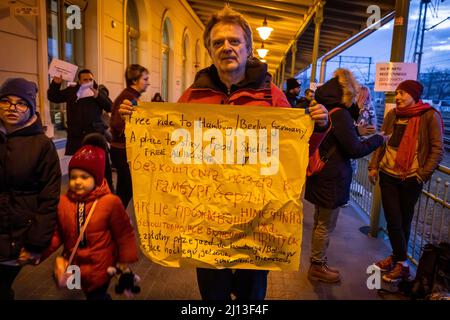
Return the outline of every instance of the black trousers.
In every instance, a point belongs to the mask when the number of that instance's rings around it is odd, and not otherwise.
[[[200,292],[203,300],[231,300],[231,292],[235,295],[237,300],[264,300],[266,294],[268,271],[266,270],[252,270],[238,269],[234,270],[230,269],[215,269],[197,268],[197,280]]]
[[[380,185],[383,207],[387,224],[388,233],[393,252],[394,261],[403,261],[407,260],[407,256],[408,242],[410,234],[411,224],[414,214],[414,209],[423,187],[423,183],[419,183],[416,177],[408,178],[404,180],[391,176],[380,171]]]
[[[102,300],[112,300],[111,296],[107,293],[109,287],[110,281],[109,281],[103,285],[102,286],[97,288],[90,292],[85,292],[86,300],[97,300],[95,301]]]
[[[131,175],[127,161],[126,153],[126,149],[111,147],[110,155],[113,166],[116,168],[117,174],[117,179],[116,194],[121,200],[123,205],[126,209],[132,197],[132,182]]]
[[[0,301],[7,300],[14,300],[14,292],[12,289],[12,285],[15,279],[19,273],[21,269],[21,267],[17,266],[12,266],[4,265],[0,264]]]

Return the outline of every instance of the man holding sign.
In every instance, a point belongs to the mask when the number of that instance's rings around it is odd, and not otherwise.
[[[96,132],[104,135],[105,131],[105,127],[101,117],[104,110],[111,113],[112,103],[105,90],[100,90],[91,71],[87,69],[79,71],[78,78],[78,82],[76,86],[70,86],[62,90],[60,89],[63,81],[63,77],[54,77],[47,92],[48,100],[55,103],[66,103],[67,117],[67,136],[66,155],[73,155],[82,145],[83,138],[88,134]]]
[[[204,34],[204,43],[214,64],[200,71],[196,76],[194,84],[184,92],[178,102],[187,103],[268,106],[291,108],[283,92],[271,82],[271,77],[267,72],[267,65],[252,57],[252,33],[247,21],[238,13],[226,6],[224,9],[213,15],[206,27]],[[265,298],[267,283],[268,270],[226,269],[215,269],[197,268],[197,279],[202,299],[230,300],[232,292],[238,299],[247,300],[261,300]],[[308,109],[312,118],[316,123],[315,129],[319,131],[326,130],[328,125],[328,114],[325,108],[319,104]],[[130,102],[125,100],[119,110],[122,116],[131,115],[134,109]],[[233,206],[232,202],[228,205]]]

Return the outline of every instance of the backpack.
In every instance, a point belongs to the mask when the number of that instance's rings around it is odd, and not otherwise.
[[[317,147],[316,150],[310,155],[306,175],[308,177],[320,173],[337,148],[336,144],[335,144],[321,157],[319,150],[321,148]],[[336,108],[329,112],[330,127],[325,134],[322,140],[323,142],[327,137],[332,128],[331,114],[340,109]],[[311,145],[311,139],[310,142]]]
[[[450,292],[450,243],[441,242],[439,245],[427,244],[424,247],[423,252],[420,258],[415,279],[412,281],[401,281],[398,286],[400,292],[412,299],[426,299],[434,295],[448,296]]]

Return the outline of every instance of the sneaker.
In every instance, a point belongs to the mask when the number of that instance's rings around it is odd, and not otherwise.
[[[395,264],[392,255],[391,255],[386,258],[375,263],[376,266],[383,272],[388,272],[392,270],[394,268]]]
[[[340,277],[339,273],[336,273],[329,270],[326,266],[326,264],[316,264],[312,263],[310,266],[308,273],[308,279],[312,281],[319,281],[329,283],[335,283],[340,281]]]
[[[396,263],[393,269],[382,277],[383,280],[387,282],[392,283],[397,282],[401,280],[408,280],[410,276],[410,273],[409,266],[404,266],[400,263]]]

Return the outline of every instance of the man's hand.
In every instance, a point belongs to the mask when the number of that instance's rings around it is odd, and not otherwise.
[[[358,132],[360,136],[364,136],[373,134],[377,131],[376,130],[375,126],[369,125],[358,125],[357,128]]]
[[[375,185],[378,179],[378,170],[376,169],[370,169],[368,173],[368,177],[370,182]]]
[[[36,265],[40,263],[41,254],[37,253],[34,253],[29,251],[24,248],[22,248],[18,259],[17,258],[17,263],[22,266],[27,264]]]
[[[128,116],[131,115],[134,110],[134,106],[133,106],[131,101],[125,98],[119,107],[119,113],[122,119],[125,120],[127,115]]]
[[[313,101],[308,109],[312,119],[321,127],[326,127],[328,123],[329,119],[328,110],[323,105],[319,104],[316,103],[318,102]]]
[[[62,77],[62,75],[58,76],[60,77],[54,77],[52,80],[53,82],[57,84],[61,84],[63,80]]]

